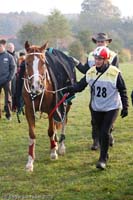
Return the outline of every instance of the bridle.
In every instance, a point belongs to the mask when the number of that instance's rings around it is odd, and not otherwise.
[[[33,110],[34,114],[35,117],[36,115],[35,106],[35,102],[34,102],[36,97],[41,95],[41,97],[39,105],[39,111],[41,112],[42,101],[44,96],[44,94],[46,90],[45,86],[46,84],[46,80],[50,80],[50,78],[46,65],[47,60],[46,59],[43,61],[44,63],[45,72],[44,75],[39,74],[37,73],[30,76],[28,74],[27,68],[25,65],[26,77],[27,78],[23,78],[24,80],[24,87],[26,91],[30,96],[32,101]],[[42,86],[41,91],[40,93],[33,93],[31,87],[30,88],[30,83],[31,79],[36,77],[37,75],[41,80],[42,84],[43,82]],[[31,52],[33,53],[28,53],[27,52],[26,57],[32,55],[43,55],[43,53],[37,52]],[[26,66],[26,63],[25,64]]]
[[[24,78],[24,86],[26,90],[28,93],[32,93],[32,90],[31,90],[29,82],[31,81],[31,79],[36,77],[36,76],[40,78],[42,83],[43,82],[44,82],[42,90],[42,92],[44,88],[45,90],[44,86],[45,84],[44,80],[45,82],[47,77],[49,81],[50,79],[49,75],[46,65],[46,61],[47,63],[46,59],[42,62],[44,62],[45,73],[42,75],[38,73],[32,74],[30,77],[27,70],[27,67],[25,66],[26,74],[26,78]],[[27,52],[26,57],[30,55],[45,55],[43,53],[37,52],[31,52],[33,53],[28,53]],[[37,97],[39,94],[36,94]],[[28,64],[25,63],[26,66]]]
[[[44,95],[45,92],[48,92],[54,94],[65,89],[66,87],[61,88],[57,90],[48,90],[44,87],[42,88],[41,93],[37,94],[33,94],[30,87],[29,82],[30,80],[36,76],[39,76],[44,83],[43,86],[46,85],[46,80],[50,81],[50,77],[49,73],[47,69],[47,66],[48,62],[46,58],[45,57],[44,64],[45,69],[46,67],[45,72],[46,73],[42,76],[41,74],[34,74],[30,76],[29,77],[28,73],[26,69],[26,73],[27,77],[22,79],[24,79],[24,87],[26,91],[30,96],[32,101],[32,105],[34,114],[34,116],[38,118],[37,114],[36,116],[35,103],[35,99],[36,97],[41,95],[41,97],[39,105],[39,111],[41,114],[41,108]],[[30,53],[26,54],[26,56],[33,55],[43,55],[43,53],[35,52]],[[67,94],[63,100],[69,95]],[[53,109],[51,113],[49,114],[53,113],[54,109]],[[56,104],[55,108],[57,106]],[[26,67],[24,68],[27,69]]]

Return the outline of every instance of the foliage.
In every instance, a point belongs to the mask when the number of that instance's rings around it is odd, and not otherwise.
[[[87,54],[90,48],[91,50],[91,42],[88,42],[87,31],[88,35],[100,32],[107,32],[112,37],[114,42],[110,45],[115,49],[113,50],[120,52],[123,48],[130,49],[130,51],[133,51],[133,17],[122,18],[121,15],[120,10],[112,4],[112,1],[108,0],[83,0],[81,7],[81,13],[72,15],[72,14],[63,15],[59,10],[53,10],[49,16],[42,15],[35,12],[27,13],[23,12],[17,13],[0,14],[0,38],[5,37],[8,41],[13,42],[15,41],[16,49],[22,48],[26,38],[37,44],[45,43],[44,41],[48,40],[50,45],[57,48],[61,49],[66,50],[72,41],[78,38],[82,44]],[[24,28],[29,27],[29,31]],[[32,28],[29,24],[34,26]]]
[[[100,0],[102,1],[96,0],[84,0],[82,4],[81,5],[82,9],[79,20],[79,29],[83,30],[86,25],[86,29],[93,31],[98,30],[95,32],[105,32],[109,29],[108,28],[111,30],[109,26],[114,19],[116,19],[114,20],[120,19],[120,12],[118,8],[112,5],[111,1],[109,0]],[[113,28],[112,26],[111,28]]]
[[[122,49],[119,53],[119,58],[120,62],[127,62],[131,61],[131,51],[130,53],[129,49]]]
[[[104,18],[109,18],[120,17],[120,10],[115,6],[113,6],[110,0],[84,0],[82,4],[81,5],[82,10],[81,13],[87,14],[91,17],[95,17],[97,16]]]
[[[69,25],[67,19],[57,10],[55,10],[50,13],[52,14],[48,16],[48,18],[47,22],[46,22],[41,25],[37,25],[30,23],[28,23],[22,27],[22,28],[18,33],[18,37],[22,45],[26,40],[32,41],[31,42],[34,44],[41,44],[44,40],[48,40],[53,47],[59,48],[59,44],[60,40],[61,40],[66,37],[66,38],[70,36],[71,34]]]
[[[17,12],[15,13],[11,12],[7,14],[0,14],[0,35],[15,35],[22,27],[24,25],[30,22],[31,23],[40,25],[38,24],[40,24],[44,22],[47,18],[47,17],[38,13],[34,12],[30,12],[24,13],[26,12],[17,13]]]
[[[31,23],[29,23],[25,25],[24,24],[23,28],[19,31],[18,36],[19,39],[21,44],[22,44],[26,43],[24,42],[28,40],[32,43],[30,44],[39,44],[41,40],[42,35],[43,37],[42,30],[39,26],[40,25],[35,25]]]
[[[49,36],[53,42],[54,43],[53,46],[56,46],[54,47],[58,48],[58,40],[61,39],[62,39],[71,35],[70,27],[68,21],[64,16],[64,15],[61,14],[61,12],[55,9],[55,10],[50,13],[52,14],[48,16],[48,20],[46,24],[47,24],[47,28]]]
[[[94,46],[91,40],[92,34],[90,31],[86,30],[79,32],[77,36],[77,37],[80,41],[82,44],[84,48],[84,50],[87,54],[88,52],[89,54],[90,50],[91,52]]]
[[[123,44],[122,46],[122,41],[120,39],[116,38],[112,38],[112,42],[109,44],[109,48],[116,52],[117,53],[118,53],[122,50]]]
[[[122,119],[118,116],[113,134],[115,138],[115,142],[114,147],[109,149],[109,159],[106,171],[100,171],[95,168],[95,164],[99,156],[99,152],[93,152],[89,149],[92,142],[91,133],[90,115],[88,105],[89,102],[88,87],[84,92],[77,94],[75,100],[74,98],[72,108],[70,111],[68,121],[68,125],[66,129],[66,155],[61,157],[55,161],[50,161],[49,150],[49,140],[47,134],[47,120],[42,118],[42,119],[36,121],[36,159],[33,173],[26,173],[25,166],[27,160],[28,138],[28,127],[24,116],[21,116],[21,123],[18,125],[15,112],[13,116],[12,122],[6,120],[4,115],[0,121],[0,191],[0,200],[9,199],[23,199],[30,200],[34,199],[59,200],[106,200],[133,200],[133,159],[132,155],[133,149],[133,139],[132,135],[133,127],[133,108],[129,99],[129,117]],[[133,69],[132,64],[126,63],[120,66],[127,84],[129,98],[133,85],[133,78],[132,80]],[[82,75],[78,74],[78,80]]]
[[[76,57],[78,60],[83,61],[84,59],[84,57],[85,53],[84,48],[81,42],[79,41],[81,40],[75,40],[69,47],[69,54],[74,57]]]

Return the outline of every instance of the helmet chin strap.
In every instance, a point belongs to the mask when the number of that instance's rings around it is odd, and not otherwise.
[[[96,67],[97,73],[98,75],[98,73],[102,73],[104,71],[109,67],[109,63],[105,63],[107,64],[104,64],[100,67]]]

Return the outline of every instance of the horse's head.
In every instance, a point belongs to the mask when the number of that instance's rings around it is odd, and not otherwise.
[[[41,93],[45,88],[44,89],[44,84],[46,77],[47,71],[46,64],[45,51],[48,45],[48,43],[46,43],[42,46],[41,47],[33,45],[30,45],[28,41],[25,42],[25,46],[26,52],[27,52],[25,61],[26,71],[26,76],[28,84],[28,89],[32,94],[37,95]]]

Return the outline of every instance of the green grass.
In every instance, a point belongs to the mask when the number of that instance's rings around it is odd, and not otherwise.
[[[130,105],[129,110],[129,114],[127,118],[122,119],[118,117],[116,122],[114,131],[115,143],[114,147],[109,149],[110,158],[106,170],[100,171],[95,168],[95,165],[99,156],[99,152],[93,152],[89,149],[92,142],[91,137],[90,115],[88,106],[89,102],[89,96],[88,87],[83,93],[78,93],[73,101],[73,105],[69,115],[68,125],[66,129],[66,155],[61,157],[55,161],[50,161],[49,144],[49,139],[47,135],[47,120],[42,119],[37,121],[36,126],[36,134],[37,138],[36,143],[36,160],[34,166],[34,173],[27,173],[25,170],[25,165],[27,161],[28,141],[28,127],[24,116],[21,116],[21,123],[17,124],[17,119],[15,113],[13,116],[13,120],[10,122],[3,117],[0,121],[0,200],[9,199],[25,199],[30,200],[34,199],[61,200],[133,200],[133,108],[131,105],[130,94],[133,87],[133,64],[122,64],[121,69],[127,85]],[[81,78],[81,73],[77,75]]]

